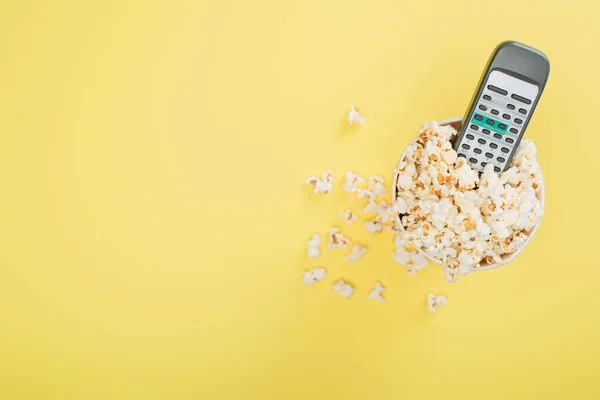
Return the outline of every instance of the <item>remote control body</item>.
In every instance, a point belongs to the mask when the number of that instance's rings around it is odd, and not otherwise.
[[[507,169],[532,116],[547,81],[549,73],[549,61],[542,52],[516,42],[508,41],[500,44],[495,50],[490,58],[466,113],[454,144],[455,149],[460,157],[466,158],[468,164],[475,170],[482,171],[487,164],[492,164],[498,173]]]

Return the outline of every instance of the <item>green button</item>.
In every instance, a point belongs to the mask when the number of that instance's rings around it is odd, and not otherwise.
[[[507,124],[503,122],[494,119],[478,113],[474,113],[472,118],[471,123],[475,124],[481,127],[490,129],[490,130],[500,134],[504,134],[507,132],[508,128]],[[478,115],[482,120],[475,119]]]

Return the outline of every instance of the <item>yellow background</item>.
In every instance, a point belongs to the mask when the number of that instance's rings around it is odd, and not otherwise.
[[[0,7],[0,348],[0,399],[554,399],[599,399],[600,313],[597,204],[600,136],[594,124],[599,110],[598,2],[592,1],[355,1],[351,0],[255,1],[4,1]],[[505,39],[515,39],[544,50],[552,62],[550,79],[527,134],[537,144],[546,182],[546,215],[532,244],[509,266],[488,272],[473,273],[450,285],[433,265],[412,278],[391,259],[392,234],[368,235],[360,224],[342,230],[371,249],[357,264],[343,262],[344,251],[334,251],[312,261],[305,257],[305,242],[314,231],[324,234],[328,227],[342,222],[335,215],[347,205],[360,212],[362,204],[341,192],[341,175],[350,169],[365,175],[381,174],[389,181],[399,154],[423,121],[462,115],[493,46]],[[306,177],[333,167],[336,190],[327,197],[313,195],[303,183]],[[311,286],[301,285],[301,270],[317,265],[327,267],[327,281]],[[351,103],[360,108],[368,123],[359,129],[349,129],[342,119]],[[450,303],[433,315],[425,309],[427,291],[446,293]],[[331,292],[331,284],[342,277],[357,287],[349,302]],[[384,304],[367,300],[366,294],[377,279],[387,287]]]

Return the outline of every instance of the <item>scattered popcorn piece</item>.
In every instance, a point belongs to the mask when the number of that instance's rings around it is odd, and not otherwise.
[[[323,173],[321,179],[315,176],[310,176],[312,177],[307,178],[306,183],[311,185],[313,188],[313,192],[316,194],[322,193],[323,194],[327,194],[331,191],[332,187],[333,177],[334,173],[332,169]]]
[[[338,216],[342,218],[345,222],[347,224],[351,224],[358,219],[358,216],[349,209],[346,209],[338,214]]]
[[[394,224],[386,225],[385,224],[384,229],[391,231],[395,233],[399,233],[402,232],[402,228],[399,219],[394,218],[393,223]]]
[[[367,188],[365,189],[358,189],[357,193],[357,197],[360,198],[366,198],[368,202],[374,202],[376,198],[376,196],[371,189]]]
[[[422,254],[416,251],[411,253],[411,259],[409,263],[405,266],[408,272],[408,276],[412,276],[416,274],[416,272],[428,266],[430,261]]]
[[[389,205],[386,201],[382,201],[378,203],[373,201],[374,202],[368,201],[363,211],[364,214],[368,214],[372,213],[376,214],[381,217],[382,217],[387,214],[388,210],[390,206]]]
[[[328,235],[328,242],[326,248],[328,251],[337,248],[347,248],[350,243],[350,239],[345,236],[339,232],[339,228],[330,228]]]
[[[429,265],[429,260],[422,254],[415,250],[408,251],[404,246],[399,246],[393,253],[393,260],[399,264],[404,265],[408,272],[408,276],[412,276],[416,274],[417,271],[423,269]]]
[[[350,110],[347,115],[347,120],[350,126],[351,126],[355,123],[361,124],[362,126],[365,122],[364,118],[360,115],[358,111],[355,107],[354,105],[350,105]]]
[[[442,295],[441,294],[436,296],[432,293],[428,293],[427,298],[427,308],[428,308],[430,312],[436,312],[437,308],[443,306],[447,303],[447,299]]]
[[[381,197],[386,195],[387,191],[387,190],[383,183],[384,181],[382,177],[378,176],[373,176],[368,178],[368,186],[369,188],[375,196],[376,197]]]
[[[311,259],[319,256],[320,255],[320,251],[319,247],[322,240],[321,236],[320,235],[315,233],[312,237],[307,243],[307,255],[309,259]]]
[[[364,225],[366,229],[369,233],[374,234],[383,231],[384,227],[383,223],[377,219],[372,219],[374,220],[369,220],[364,222]]]
[[[342,280],[339,281],[333,285],[333,292],[336,293],[340,293],[343,298],[349,299],[352,294],[354,290],[352,286]]]
[[[348,171],[345,176],[345,180],[342,187],[345,192],[349,193],[353,193],[358,191],[359,190],[359,186],[364,182],[364,180],[361,176],[350,171]]]
[[[407,251],[404,245],[402,245],[398,247],[397,246],[396,250],[392,253],[394,261],[399,264],[407,266],[411,261],[411,252]]]
[[[404,265],[408,272],[408,276],[412,276],[416,274],[417,271],[423,269],[428,266],[429,260],[422,254],[415,250],[408,250],[405,246],[405,241],[402,234],[396,234],[395,242],[396,250],[392,253],[394,261],[399,264]]]
[[[317,282],[317,281],[321,281],[325,279],[326,271],[322,268],[312,268],[307,271],[303,272],[303,276],[302,281],[305,284],[313,284]]]
[[[381,295],[385,288],[382,286],[380,282],[376,282],[374,287],[372,289],[368,294],[368,299],[375,299],[379,301],[379,302],[383,302],[385,300]]]
[[[352,248],[350,254],[346,255],[345,260],[354,262],[361,258],[367,251],[367,248],[363,246],[360,244],[355,244]]]

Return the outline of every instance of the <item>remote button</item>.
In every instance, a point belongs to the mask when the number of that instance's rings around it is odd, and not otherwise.
[[[487,143],[486,142],[484,139],[480,138],[478,139],[478,143],[483,144]]]
[[[494,138],[498,139],[502,139],[502,135],[498,134],[499,133],[494,133]]]
[[[507,108],[511,110],[514,110],[516,108],[515,105],[511,104],[507,104]]]
[[[475,115],[475,116],[474,118],[479,121],[480,121],[484,118],[480,115]]]
[[[482,132],[485,134],[489,135],[491,132],[487,129],[482,129]]]
[[[501,150],[503,153],[509,153],[510,151],[508,148],[504,147],[502,147]]]
[[[499,172],[501,171],[499,167],[494,166],[494,171],[498,173]]]
[[[497,149],[498,147],[499,146],[495,143],[490,143],[489,146],[493,149]]]
[[[466,158],[466,156],[464,154],[460,153],[458,153],[458,157],[461,157]]]
[[[488,108],[484,105],[479,105],[478,108],[483,111],[486,111],[487,109]]]
[[[508,137],[505,139],[506,142],[511,144],[515,142],[514,141],[512,138]]]
[[[499,115],[499,111],[495,109],[492,109],[491,112],[491,114],[495,115]]]
[[[499,129],[505,130],[507,127],[507,125],[503,124],[500,123],[498,126]]]
[[[521,108],[517,111],[520,113],[524,115],[527,114],[527,110],[526,110],[522,108]]]
[[[484,167],[488,164],[485,162],[481,162],[481,166]]]
[[[513,99],[519,101],[528,105],[531,104],[531,100],[528,99],[523,97],[516,94],[512,94],[511,97]],[[488,87],[489,89],[489,86]]]
[[[485,153],[485,155],[486,157],[491,159],[492,157],[493,159],[493,154],[489,153]]]
[[[510,128],[510,132],[514,134],[517,134],[518,132],[519,131],[515,128]]]
[[[522,124],[523,121],[521,119],[517,118],[516,119],[515,117],[514,122],[518,124]]]
[[[510,120],[511,118],[512,117],[508,114],[503,114],[502,117],[507,120]]]
[[[467,150],[471,149],[470,148],[470,146],[468,144],[464,143],[463,145],[462,143],[462,148],[466,149]]]
[[[492,91],[500,94],[504,96],[508,94],[509,93],[505,90],[497,87],[493,85],[488,85],[487,88]],[[513,96],[515,96],[514,94]],[[526,98],[525,100],[527,100]],[[528,102],[527,104],[529,104]]]
[[[478,148],[474,148],[474,152],[477,154],[481,154],[482,152],[482,150]]]
[[[484,95],[483,98],[484,100],[491,101],[492,97],[491,99],[491,96],[487,95]]]
[[[466,137],[471,140],[475,139],[474,138],[474,136],[470,134],[467,134]]]
[[[473,124],[471,124],[470,127],[472,130],[477,131],[479,128],[477,125]]]
[[[495,121],[491,119],[487,119],[486,122],[488,124],[493,126],[495,123]]]
[[[503,157],[498,157],[497,160],[498,162],[503,163],[506,161]]]
[[[470,158],[469,161],[474,164],[478,164],[477,163],[478,160],[474,158]]]

